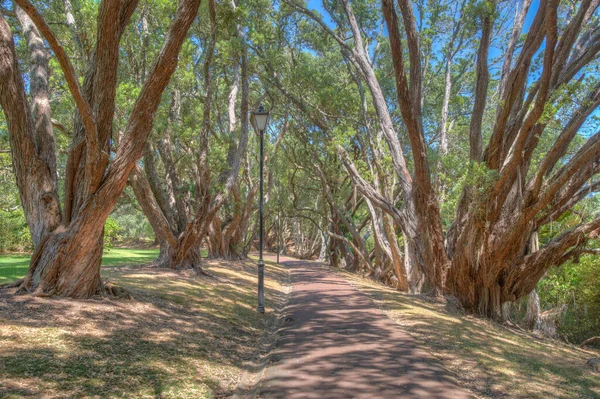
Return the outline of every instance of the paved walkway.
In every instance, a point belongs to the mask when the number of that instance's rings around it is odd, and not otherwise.
[[[430,354],[418,348],[414,340],[404,332],[392,321],[364,294],[333,273],[315,263],[282,258],[292,272],[293,290],[287,314],[291,319],[285,325],[272,355],[272,362],[266,371],[258,397],[294,399],[305,398],[334,399],[361,398],[377,399],[382,398],[471,398],[468,393],[453,383],[448,374]]]

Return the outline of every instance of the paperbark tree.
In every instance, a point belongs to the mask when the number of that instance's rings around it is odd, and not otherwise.
[[[137,5],[137,0],[104,0],[99,5],[96,46],[88,64],[86,76],[82,87],[68,56],[52,31],[36,8],[27,0],[16,0],[18,4],[33,22],[49,44],[60,65],[77,108],[75,131],[67,165],[64,213],[59,225],[52,228],[39,228],[44,231],[34,251],[28,273],[21,285],[21,290],[33,292],[38,295],[57,295],[78,298],[88,297],[101,291],[100,267],[102,252],[102,239],[104,222],[115,205],[137,160],[141,157],[144,145],[151,129],[161,96],[177,66],[177,58],[188,30],[195,19],[201,0],[181,0],[156,61],[148,76],[134,105],[113,158],[109,160],[114,112],[120,39]],[[2,20],[2,41],[0,50],[3,54],[0,74],[7,77],[0,84],[2,106],[7,116],[14,147],[19,148],[19,141],[33,141],[32,118],[26,102],[23,81],[18,71],[13,41],[6,23]],[[26,213],[42,208],[36,204],[32,207],[26,202],[38,200],[28,196],[26,184],[41,179],[19,166],[16,170],[18,186],[23,198]],[[26,151],[16,150],[12,161],[16,166],[31,161]],[[44,150],[35,148],[42,157],[49,158],[54,149],[47,146]]]

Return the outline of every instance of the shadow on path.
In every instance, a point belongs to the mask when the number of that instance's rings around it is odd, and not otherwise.
[[[276,348],[271,357],[272,363],[266,371],[259,397],[293,399],[304,398],[335,399],[346,398],[470,398],[469,394],[454,383],[450,376],[430,354],[418,348],[415,342],[381,311],[377,308],[369,298],[342,279],[316,263],[283,258],[283,264],[291,269],[293,284],[293,291],[288,310],[286,323],[283,327]]]

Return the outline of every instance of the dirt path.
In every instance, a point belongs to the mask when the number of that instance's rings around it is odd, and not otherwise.
[[[282,258],[283,263],[290,268],[292,274],[293,290],[287,314],[290,319],[286,322],[271,358],[272,362],[265,373],[259,396],[263,398],[284,398],[288,399],[307,398],[331,399],[362,398],[470,398],[469,394],[454,383],[449,375],[430,354],[418,348],[414,340],[377,308],[367,296],[333,273],[315,263]]]

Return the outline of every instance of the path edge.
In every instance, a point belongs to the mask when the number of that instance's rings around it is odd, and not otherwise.
[[[287,274],[287,278],[282,284],[283,299],[280,305],[274,310],[275,320],[272,324],[268,326],[259,339],[256,350],[252,357],[248,362],[231,398],[233,399],[255,398],[259,390],[268,365],[269,365],[273,350],[277,343],[280,331],[285,321],[288,307],[293,289],[292,275],[290,269],[284,264]],[[253,372],[249,370],[257,370]]]

